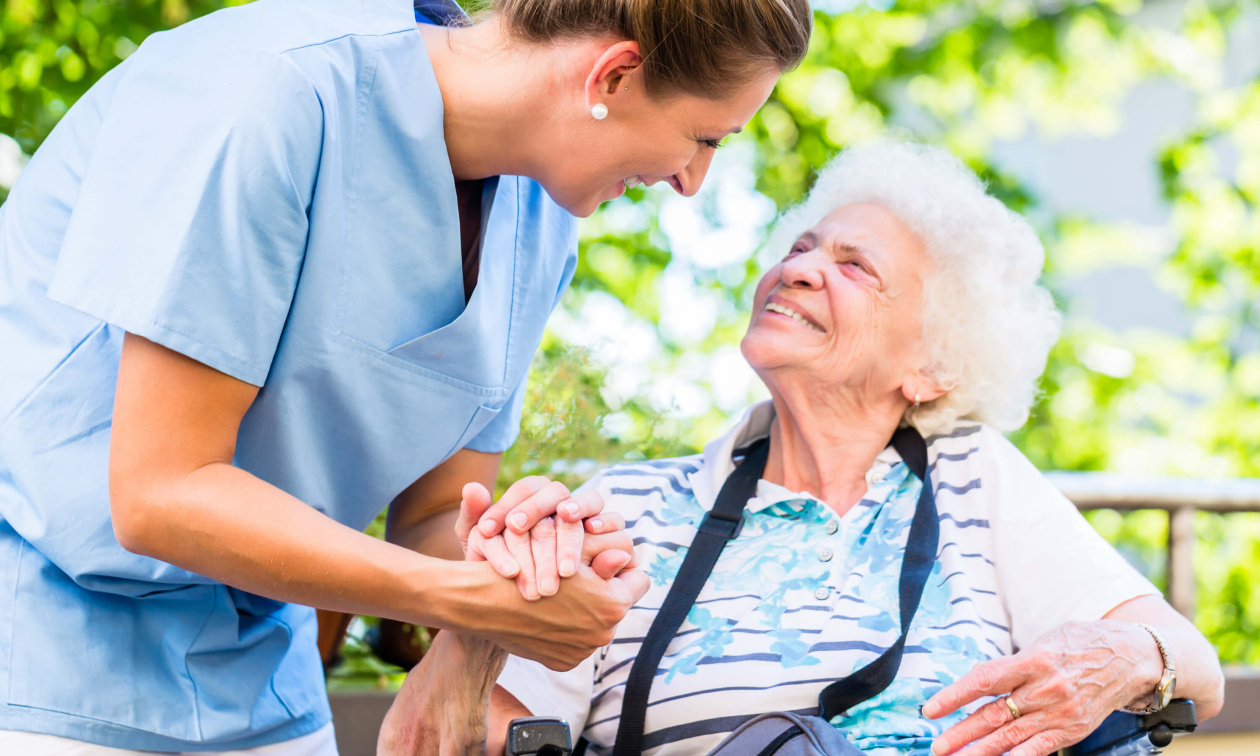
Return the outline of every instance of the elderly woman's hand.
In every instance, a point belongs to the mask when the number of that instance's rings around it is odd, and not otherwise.
[[[979,664],[956,682],[938,691],[923,707],[923,714],[930,719],[945,716],[982,697],[998,696],[943,733],[933,742],[932,753],[937,756],[958,752],[963,756],[998,756],[1009,751],[1012,756],[1045,756],[1081,740],[1117,709],[1143,702],[1160,678],[1163,666],[1159,651],[1150,634],[1132,622],[1105,620],[1067,623],[1049,632],[1018,654]],[[1015,718],[1013,710],[1002,697],[1008,695],[1021,716]]]
[[[469,561],[488,561],[499,575],[515,579],[522,596],[532,601],[558,592],[560,578],[572,576],[580,564],[589,564],[598,576],[607,579],[634,565],[633,543],[624,530],[624,520],[617,513],[603,513],[604,501],[597,491],[587,491],[571,496],[566,486],[539,476],[531,476],[514,483],[497,502],[492,504],[490,493],[478,483],[465,485],[456,531]],[[503,521],[512,523],[513,527],[503,528]]]

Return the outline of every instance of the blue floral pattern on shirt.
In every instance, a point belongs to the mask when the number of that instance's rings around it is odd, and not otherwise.
[[[824,632],[810,634],[788,621],[788,612],[821,589],[841,592],[842,608],[866,635],[843,640],[864,641],[870,648],[852,672],[874,659],[899,636],[899,579],[904,548],[922,483],[898,462],[858,505],[840,519],[823,503],[813,498],[793,498],[744,511],[741,535],[728,544],[710,577],[708,590],[760,596],[751,618],[742,608],[729,617],[706,605],[694,606],[687,617],[693,639],[663,661],[665,685],[679,675],[694,675],[705,658],[721,658],[733,642],[735,625],[761,628],[761,647],[785,668],[821,663],[811,652],[816,644],[838,640]],[[924,679],[921,664],[914,678],[899,676],[887,690],[832,720],[859,749],[877,756],[928,755],[932,739],[964,716],[961,712],[938,721],[925,720],[918,709],[936,691],[990,657],[964,627],[948,630],[956,597],[937,562],[914,619],[914,627],[933,629],[910,636],[927,653],[935,679]],[[657,513],[665,525],[698,527],[705,513],[692,494],[668,495]],[[668,585],[675,577],[688,550],[682,546],[675,551],[657,550],[645,568],[656,585]],[[818,548],[832,548],[835,558],[822,562],[817,556]],[[836,518],[844,526],[829,534],[827,524]],[[740,638],[740,653],[748,653],[749,640]]]

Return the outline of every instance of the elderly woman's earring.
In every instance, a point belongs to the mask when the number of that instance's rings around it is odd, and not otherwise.
[[[920,405],[920,393],[916,391],[914,398],[914,402],[913,407],[917,409]]]
[[[591,107],[591,115],[597,120],[604,120],[608,114],[608,109],[606,105],[602,103],[597,103]]]

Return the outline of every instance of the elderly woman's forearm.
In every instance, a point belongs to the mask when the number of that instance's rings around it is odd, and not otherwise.
[[[438,635],[418,667],[409,674],[382,727],[378,751],[387,756],[480,756],[486,753],[487,721],[492,691],[508,655],[492,643],[459,632],[445,631]]]
[[[1224,678],[1216,651],[1203,635],[1185,618],[1158,596],[1147,596],[1125,602],[1107,614],[1107,618],[1151,625],[1162,635],[1176,667],[1177,682],[1175,696],[1182,699],[1195,700],[1197,716],[1202,721],[1220,713],[1224,700]],[[1158,647],[1144,630],[1136,628],[1135,636],[1145,649],[1146,653],[1158,656]]]

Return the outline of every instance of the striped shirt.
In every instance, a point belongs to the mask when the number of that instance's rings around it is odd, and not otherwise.
[[[741,534],[727,545],[689,615],[668,647],[653,683],[645,726],[645,754],[705,754],[748,717],[778,709],[817,714],[817,695],[827,684],[868,664],[899,637],[898,583],[902,554],[921,485],[891,447],[881,453],[866,476],[868,491],[843,517],[811,495],[793,492],[763,480],[745,511]],[[897,679],[885,692],[832,720],[858,748],[873,754],[928,754],[932,739],[965,714],[929,722],[918,709],[935,692],[986,659],[1010,654],[1066,620],[1096,620],[1127,599],[1157,593],[997,431],[972,423],[926,440],[941,526],[937,560],[914,619]],[[653,587],[620,625],[613,641],[573,671],[560,674],[523,659],[511,658],[498,682],[535,714],[561,715],[590,741],[594,753],[607,753],[615,739],[625,684],[635,657],[700,522],[732,469],[732,451],[767,433],[774,411],[768,403],[755,407],[737,428],[692,457],[615,466],[587,483],[602,493],[608,508],[622,513]]]

